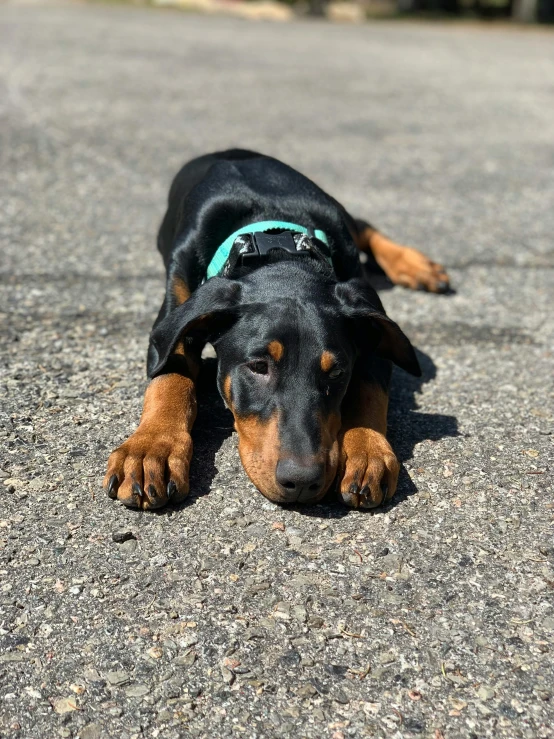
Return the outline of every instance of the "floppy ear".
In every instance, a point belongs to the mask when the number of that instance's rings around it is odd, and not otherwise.
[[[342,307],[343,314],[361,323],[367,338],[368,331],[375,345],[375,353],[392,362],[409,373],[417,377],[421,376],[421,369],[414,349],[409,340],[396,323],[387,317],[380,300],[375,291],[367,282],[361,279],[353,279],[346,282],[338,283],[335,288],[335,294]]]
[[[156,325],[151,333],[148,362],[148,374],[150,378],[160,373],[182,336],[195,332],[201,332],[207,341],[232,320],[240,301],[241,287],[240,283],[228,279],[213,277],[197,289],[188,300],[177,307]]]

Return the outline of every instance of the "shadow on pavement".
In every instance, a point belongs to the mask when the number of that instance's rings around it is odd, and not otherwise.
[[[388,419],[388,438],[399,460],[402,464],[397,492],[392,502],[384,510],[389,510],[417,492],[417,488],[405,468],[404,462],[412,459],[415,445],[427,440],[435,442],[446,437],[453,437],[459,435],[457,417],[442,414],[422,413],[418,411],[417,396],[424,384],[435,378],[437,370],[433,360],[426,354],[416,349],[417,356],[422,370],[422,375],[419,379],[395,369],[393,374]]]
[[[218,471],[215,464],[215,457],[222,444],[233,433],[233,418],[231,412],[226,409],[217,389],[216,381],[217,371],[217,359],[204,359],[197,387],[198,407],[198,413],[192,434],[194,450],[190,473],[190,485],[195,499],[209,493],[211,488],[212,482]],[[237,464],[240,464],[237,450]]]

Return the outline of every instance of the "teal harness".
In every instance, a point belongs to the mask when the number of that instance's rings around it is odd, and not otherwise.
[[[253,244],[257,244],[255,234],[268,234],[264,241],[264,251],[257,246],[256,255],[262,255],[272,248],[280,248],[293,253],[294,251],[303,253],[310,252],[322,257],[332,266],[332,261],[329,255],[321,253],[310,240],[314,238],[329,248],[328,238],[324,232],[318,229],[310,229],[297,224],[281,221],[263,221],[247,225],[232,233],[218,248],[207,269],[206,279],[221,275],[224,271],[234,245],[238,237],[248,235],[253,235]],[[270,232],[288,232],[292,243],[293,249],[276,235],[274,239],[274,245],[272,245],[271,236]],[[306,235],[307,239],[295,246],[292,234],[299,234]],[[260,244],[262,239],[257,239]]]

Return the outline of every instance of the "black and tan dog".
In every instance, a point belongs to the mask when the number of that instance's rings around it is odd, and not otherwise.
[[[191,430],[196,416],[195,382],[200,370],[203,345],[211,341],[218,355],[218,389],[234,416],[242,464],[253,483],[271,501],[315,503],[335,481],[343,501],[350,507],[372,508],[394,496],[400,466],[386,438],[388,391],[392,362],[416,376],[421,373],[412,345],[396,324],[388,318],[374,289],[362,278],[359,251],[365,252],[377,270],[382,269],[393,283],[442,293],[449,288],[445,270],[416,250],[393,243],[368,224],[351,218],[342,206],[303,175],[273,158],[247,151],[235,150],[203,156],[184,165],[171,186],[167,211],[157,240],[167,271],[166,295],[150,338],[147,367],[151,381],[146,391],[143,413],[137,431],[111,454],[104,483],[109,495],[132,507],[147,509],[184,499],[189,491],[188,473],[192,452]]]

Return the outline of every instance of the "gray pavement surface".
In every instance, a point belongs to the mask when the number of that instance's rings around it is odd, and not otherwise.
[[[2,325],[0,491],[0,737],[308,737],[553,738],[554,564],[552,461],[552,392],[554,180],[554,39],[551,33],[455,26],[378,23],[357,28],[311,24],[271,25],[115,6],[22,6],[0,5],[0,280]],[[171,177],[185,158],[234,144],[277,154],[313,177],[355,212],[448,265],[457,293],[446,298],[394,289],[381,293],[388,310],[417,344],[425,371],[421,381],[396,373],[389,433],[404,466],[399,492],[391,506],[375,513],[350,511],[331,501],[310,509],[280,509],[255,492],[241,468],[229,417],[206,384],[196,435],[191,497],[182,507],[152,514],[129,511],[105,497],[100,487],[107,455],[136,427],[141,408],[147,336],[163,295],[163,270],[153,244]]]

